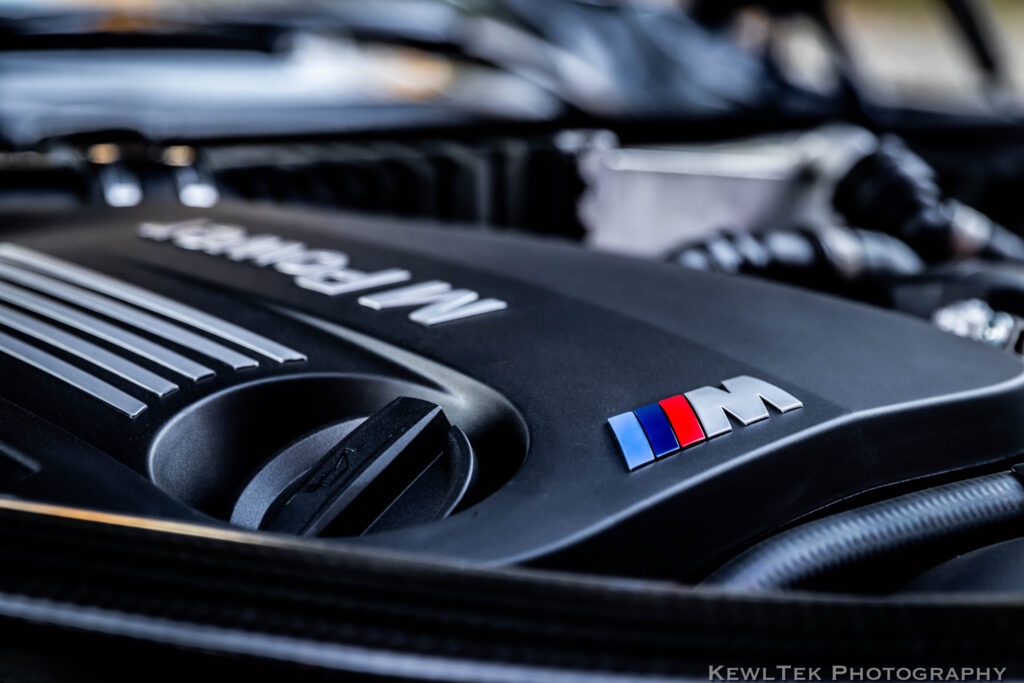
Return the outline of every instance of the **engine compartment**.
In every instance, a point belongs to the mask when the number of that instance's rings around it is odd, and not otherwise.
[[[1012,46],[1024,23],[1010,4],[933,0],[940,9],[909,21],[919,3],[536,0],[409,0],[68,5],[0,2],[0,548],[0,671],[31,680],[67,680],[81,663],[100,681],[140,659],[132,674],[269,678],[342,671],[359,679],[476,681],[791,680],[821,670],[835,680],[1000,679],[1020,665],[1021,540],[1024,534],[1024,217],[1018,197],[1024,174],[1022,57]],[[915,61],[924,85],[886,78]],[[937,25],[954,41],[929,54]]]

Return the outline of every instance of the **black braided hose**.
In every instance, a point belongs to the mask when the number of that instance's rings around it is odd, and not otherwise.
[[[956,553],[972,547],[972,541],[996,537],[1009,538],[1024,532],[1024,485],[1015,473],[998,473],[915,492],[830,516],[790,529],[752,547],[726,564],[704,582],[708,585],[744,591],[765,591],[803,588],[827,583],[832,576],[870,566],[880,560],[892,563],[913,554],[923,555],[940,551]]]

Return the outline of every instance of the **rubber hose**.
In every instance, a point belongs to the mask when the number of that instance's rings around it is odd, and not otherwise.
[[[803,588],[824,583],[837,574],[869,566],[881,560],[892,562],[901,555],[922,554],[953,548],[954,555],[984,534],[1003,533],[1005,538],[1019,535],[1024,525],[1024,485],[1015,473],[997,473],[915,492],[830,516],[787,530],[748,549],[723,566],[702,583],[707,585],[752,592]]]

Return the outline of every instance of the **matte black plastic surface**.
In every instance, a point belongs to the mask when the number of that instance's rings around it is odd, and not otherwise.
[[[0,355],[3,438],[24,454],[47,453],[56,435],[69,435],[149,478],[132,496],[111,494],[110,506],[165,516],[203,515],[212,523],[224,523],[241,488],[264,459],[317,427],[371,414],[401,395],[435,402],[467,434],[480,461],[475,503],[442,521],[369,535],[345,542],[372,544],[491,564],[518,562],[645,575],[686,575],[804,514],[875,487],[1007,459],[1024,449],[1024,369],[1014,357],[941,332],[914,319],[758,281],[719,276],[516,237],[334,215],[233,207],[202,211],[151,208],[3,217],[3,240],[47,253],[171,297],[302,351],[309,360],[230,371],[181,387],[132,420],[20,362]],[[196,215],[346,253],[358,270],[408,269],[414,282],[441,280],[509,303],[506,310],[425,328],[408,319],[413,307],[377,310],[358,304],[358,295],[329,296],[298,288],[287,274],[137,237],[138,222],[182,220]],[[742,374],[766,380],[801,400],[803,408],[751,424],[629,472],[606,421],[611,416]],[[43,436],[27,437],[18,418],[27,410],[52,424]],[[3,481],[5,490],[30,496],[29,478]],[[132,386],[109,377],[111,383],[139,396]]]

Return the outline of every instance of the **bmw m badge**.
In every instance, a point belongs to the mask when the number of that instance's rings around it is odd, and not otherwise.
[[[722,382],[723,389],[707,386],[677,395],[607,419],[621,449],[628,468],[632,470],[677,451],[727,433],[732,429],[728,416],[732,416],[745,426],[769,418],[766,403],[782,413],[802,408],[802,402],[787,392],[765,381],[749,376],[739,376]]]

